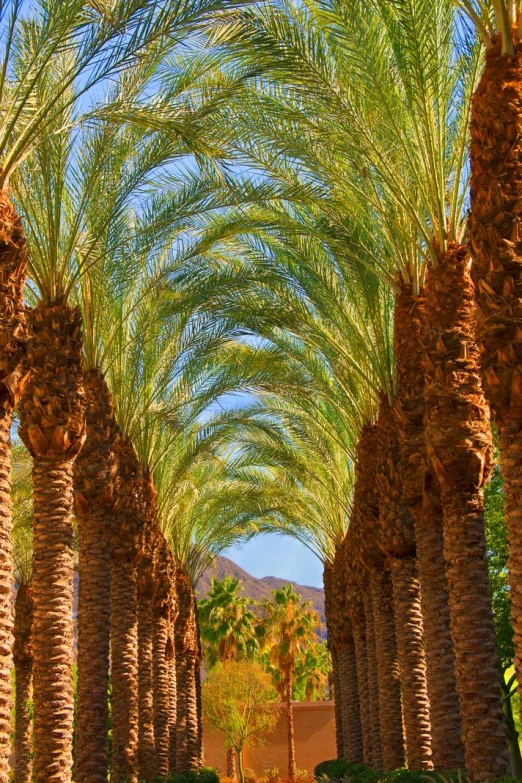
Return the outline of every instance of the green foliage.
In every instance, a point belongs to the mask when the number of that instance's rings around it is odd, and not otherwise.
[[[413,771],[406,769],[398,769],[390,771],[384,771],[371,769],[363,765],[355,765],[343,760],[338,759],[323,761],[315,767],[314,774],[317,779],[325,778],[331,780],[348,780],[352,783],[426,783],[430,780],[446,783],[460,782],[462,778],[457,775],[443,775],[422,771]],[[491,782],[493,783],[513,783],[517,778],[505,777]]]
[[[279,710],[273,703],[276,699],[276,694],[272,686],[270,677],[258,663],[247,661],[230,661],[225,663],[218,663],[211,669],[203,686],[202,698],[203,712],[214,731],[224,733],[226,747],[235,749],[238,755],[240,783],[244,783],[244,777],[242,753],[245,746],[263,743],[264,735],[274,728],[278,718]]]
[[[188,771],[182,774],[168,776],[168,783],[219,783],[219,770],[212,767],[203,767],[199,773],[194,771]]]
[[[240,595],[242,587],[239,579],[234,579],[227,575],[223,580],[212,579],[210,592],[206,598],[198,602],[198,616],[206,660],[212,666],[219,662],[247,659],[251,659],[259,649],[259,642],[255,633],[257,622],[256,614],[248,607],[253,603],[251,599]]]
[[[254,662],[242,661],[219,663],[211,669],[203,685],[203,712],[214,729],[224,734],[227,747],[234,747],[239,753],[246,744],[258,744],[262,739],[263,735],[274,726],[278,716],[278,711],[272,704],[277,698],[269,676],[260,665]]]
[[[510,612],[510,598],[508,580],[508,569],[507,565],[508,553],[507,533],[504,515],[504,503],[503,480],[498,463],[494,469],[490,482],[486,485],[484,493],[485,513],[485,521],[489,580],[493,606],[496,640],[503,670],[510,667],[514,656],[513,635]]]

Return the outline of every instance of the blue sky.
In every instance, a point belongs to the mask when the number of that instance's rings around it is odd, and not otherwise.
[[[302,585],[322,587],[322,566],[317,557],[313,554],[301,543],[287,537],[274,534],[261,534],[240,547],[232,547],[222,553],[252,575],[258,578],[266,576],[274,576],[292,581]]]

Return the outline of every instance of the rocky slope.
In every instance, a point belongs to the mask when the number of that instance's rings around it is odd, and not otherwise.
[[[218,556],[214,564],[202,577],[198,586],[198,596],[202,597],[206,595],[210,589],[211,580],[214,576],[222,580],[226,574],[240,580],[243,586],[243,594],[258,601],[271,598],[271,591],[280,588],[290,581],[274,577],[255,578],[228,558]],[[310,600],[313,604],[315,609],[320,615],[323,626],[325,622],[324,613],[324,591],[319,588],[292,583],[295,591],[300,594],[303,600]],[[326,632],[323,628],[322,635]]]

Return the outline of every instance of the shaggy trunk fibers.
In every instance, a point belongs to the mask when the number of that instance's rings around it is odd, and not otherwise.
[[[15,670],[16,693],[15,708],[15,733],[14,742],[15,764],[15,783],[32,783],[32,722],[30,705],[32,697],[32,675],[33,663],[32,630],[34,604],[31,584],[21,584],[18,589],[15,602],[14,637],[14,646],[13,651]]]
[[[78,562],[79,579],[78,608],[77,697],[75,751],[75,778],[78,783],[106,783],[108,774],[108,706],[110,623],[110,544],[112,517],[113,486],[116,467],[113,451],[116,428],[112,399],[105,381],[99,370],[93,369],[85,372],[86,414],[87,438],[74,467],[75,508],[78,521],[78,537],[79,541]]]
[[[415,560],[409,558],[399,559],[391,558],[390,563],[393,587],[396,628],[406,629],[406,633],[397,633],[398,656],[403,698],[403,716],[406,740],[408,769],[429,770],[433,769],[431,757],[431,729],[429,703],[427,690],[425,657],[419,583],[417,577]]]
[[[487,52],[484,71],[473,98],[471,118],[471,202],[470,245],[474,261],[472,272],[475,283],[478,306],[477,327],[483,383],[499,434],[509,548],[509,572],[515,653],[514,663],[520,690],[522,686],[522,366],[522,144],[520,132],[522,113],[522,44],[514,37],[515,56],[501,55],[501,42],[498,38]]]
[[[400,477],[403,506],[408,509],[412,517],[416,546],[416,563],[422,595],[421,607],[426,651],[427,683],[430,706],[432,755],[434,767],[440,771],[456,771],[464,768],[464,751],[461,739],[460,710],[455,679],[455,661],[451,636],[446,567],[443,552],[442,511],[438,483],[432,474],[427,472],[427,462],[424,417],[424,349],[422,336],[425,328],[425,297],[423,291],[414,297],[410,287],[404,285],[396,300],[394,326],[394,344],[397,361],[397,396],[396,411]]]
[[[330,610],[331,620],[333,627],[333,641],[335,646],[339,670],[339,697],[341,708],[341,720],[343,735],[343,758],[353,763],[363,763],[363,753],[359,694],[357,678],[357,670],[353,630],[348,613],[347,600],[347,585],[345,561],[345,554],[342,548],[338,548],[333,562],[332,597]]]
[[[371,767],[373,755],[372,733],[370,720],[368,674],[368,660],[366,630],[364,607],[360,590],[355,580],[350,579],[348,585],[347,599],[353,631],[356,657],[357,679],[359,696],[363,755],[364,764]]]
[[[162,780],[167,778],[169,771],[169,748],[170,742],[169,709],[170,696],[169,689],[169,659],[173,657],[174,652],[170,632],[170,617],[172,610],[171,602],[172,598],[171,585],[175,578],[175,573],[169,558],[168,545],[162,536],[158,548],[155,571],[156,581],[156,588],[153,607],[154,615],[153,673],[154,691],[154,730],[157,765],[157,774]]]
[[[372,759],[371,764],[374,769],[383,769],[383,754],[381,734],[381,719],[379,705],[378,670],[373,609],[371,596],[369,592],[365,592],[363,598],[366,626],[368,684],[370,729],[371,733]]]
[[[14,408],[20,396],[26,379],[22,369],[27,338],[23,296],[27,265],[27,246],[21,222],[5,191],[0,191],[0,783],[7,783],[10,774],[9,759],[10,753],[12,701],[12,654],[13,636],[12,595],[13,571],[11,529],[11,448],[10,433]]]
[[[154,592],[152,569],[152,555],[150,551],[150,542],[145,540],[138,564],[138,715],[138,754],[139,780],[148,783],[155,783],[157,772],[157,761],[155,749],[153,663],[154,621],[152,599]]]
[[[178,612],[175,629],[177,696],[176,755],[176,767],[179,775],[190,770],[198,771],[200,767],[200,753],[196,674],[198,649],[195,600],[192,585],[188,576],[178,563],[176,570],[176,577]]]
[[[506,775],[509,768],[506,728],[502,714],[498,656],[496,650],[486,560],[483,508],[483,485],[490,472],[492,448],[488,411],[480,383],[477,346],[475,342],[474,293],[470,275],[471,260],[465,247],[453,243],[446,253],[440,255],[438,267],[430,269],[426,286],[427,308],[426,427],[428,457],[440,485],[444,519],[444,554],[447,565],[451,628],[455,653],[457,690],[459,694],[466,768],[472,780],[485,780]]]
[[[394,612],[391,580],[388,571],[375,571],[370,574],[370,587],[375,627],[375,636],[378,667],[379,711],[380,718],[383,761],[384,769],[391,770],[403,767],[405,759],[402,725],[401,692]]]
[[[112,738],[111,783],[138,783],[138,622],[137,609],[138,593],[136,561],[140,547],[140,537],[143,525],[143,476],[132,445],[122,438],[118,438],[115,445],[118,468],[115,490],[114,514],[111,541],[111,674],[112,696]]]
[[[36,783],[70,783],[72,771],[73,712],[73,465],[85,439],[85,410],[82,371],[82,347],[79,311],[68,306],[39,304],[30,314],[31,341],[27,359],[32,371],[19,405],[21,426],[20,435],[33,456],[34,516],[34,547],[33,570],[34,611],[33,634],[34,664],[33,672],[35,753],[34,763]]]

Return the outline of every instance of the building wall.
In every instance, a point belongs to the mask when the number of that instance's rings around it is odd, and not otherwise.
[[[334,704],[333,700],[322,702],[293,702],[296,756],[297,768],[312,773],[314,768],[320,761],[336,758]],[[265,736],[265,744],[251,748],[246,748],[244,752],[244,766],[260,775],[267,769],[277,767],[283,777],[287,775],[288,759],[286,718],[286,708],[283,703],[280,707],[280,716],[274,732]],[[223,747],[223,735],[216,733],[204,722],[204,756],[206,765],[217,767],[226,775],[226,753]]]

